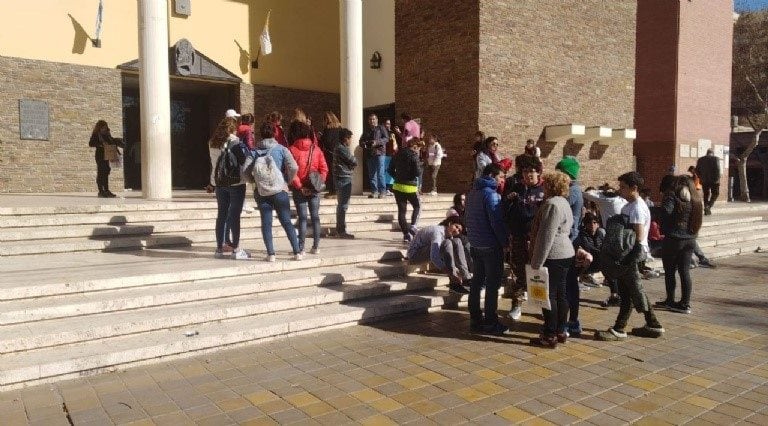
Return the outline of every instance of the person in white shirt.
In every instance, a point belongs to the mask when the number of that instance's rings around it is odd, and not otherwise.
[[[654,314],[653,309],[642,287],[638,266],[647,256],[650,251],[648,244],[648,232],[650,228],[651,214],[646,204],[640,196],[638,189],[644,185],[644,180],[638,172],[629,172],[619,176],[619,195],[627,200],[627,204],[621,209],[621,214],[626,216],[636,236],[636,243],[633,253],[637,253],[637,256],[629,255],[635,258],[629,270],[618,277],[618,289],[621,300],[619,312],[614,325],[606,331],[598,330],[595,334],[596,340],[612,341],[623,340],[627,338],[626,328],[633,307],[644,314],[646,322],[645,326],[633,329],[631,334],[642,337],[660,337],[665,331]]]
[[[606,183],[597,190],[594,189],[585,191],[583,194],[585,200],[595,202],[598,206],[603,228],[606,227],[608,218],[616,214],[620,213],[622,208],[628,203],[624,198],[620,197],[616,190]]]
[[[428,195],[435,196],[438,194],[437,189],[437,177],[442,161],[445,156],[445,153],[437,138],[434,134],[428,134],[427,139],[427,144],[426,148],[427,156],[426,174],[431,178],[431,189]]]

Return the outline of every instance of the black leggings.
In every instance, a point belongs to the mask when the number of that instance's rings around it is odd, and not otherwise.
[[[398,210],[398,223],[405,238],[408,238],[411,227],[417,224],[420,214],[420,202],[417,193],[406,193],[395,190],[394,194]],[[410,203],[413,209],[410,226],[406,219],[407,203]]]
[[[680,302],[684,305],[689,305],[692,289],[692,283],[690,275],[691,258],[696,246],[696,239],[675,239],[667,237],[663,240],[662,251],[662,260],[665,272],[666,298],[666,302],[671,303],[675,301],[676,279],[675,274],[676,270],[680,276],[681,298]]]
[[[97,168],[97,174],[96,181],[99,193],[104,192],[109,190],[108,180],[111,169],[108,160],[96,160]]]

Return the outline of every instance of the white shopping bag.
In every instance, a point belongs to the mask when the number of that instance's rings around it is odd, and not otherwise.
[[[527,290],[528,294],[528,303],[544,309],[551,310],[551,306],[549,296],[549,279],[548,268],[544,267],[537,270],[532,268],[530,265],[526,265]]]

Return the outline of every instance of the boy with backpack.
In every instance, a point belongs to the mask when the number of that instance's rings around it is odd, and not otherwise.
[[[642,286],[638,266],[649,254],[648,239],[648,232],[650,228],[651,214],[646,204],[640,196],[639,189],[645,182],[638,172],[629,172],[619,176],[619,195],[627,200],[627,204],[621,209],[621,214],[611,217],[607,222],[605,239],[599,255],[603,272],[608,279],[616,279],[618,283],[618,290],[621,301],[618,315],[614,326],[605,331],[595,331],[595,340],[612,341],[624,340],[628,337],[625,329],[633,307],[639,312],[644,313],[646,323],[643,327],[633,328],[631,333],[636,336],[656,338],[662,336],[665,331],[656,317]]]

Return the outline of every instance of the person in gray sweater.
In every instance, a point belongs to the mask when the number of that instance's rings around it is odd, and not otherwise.
[[[536,270],[546,266],[549,273],[549,295],[551,310],[543,309],[544,323],[540,336],[531,340],[532,344],[553,348],[559,343],[564,343],[567,337],[566,330],[568,307],[566,296],[566,276],[574,261],[575,251],[569,237],[574,219],[568,199],[570,178],[564,173],[558,171],[545,174],[543,180],[545,200],[540,207],[533,222],[531,233],[531,267]]]

